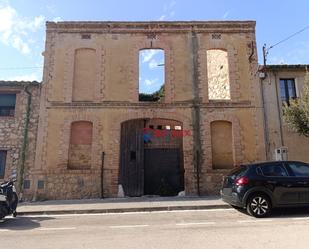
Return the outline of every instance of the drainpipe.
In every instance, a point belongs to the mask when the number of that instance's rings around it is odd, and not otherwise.
[[[269,134],[268,119],[266,111],[267,111],[265,107],[265,99],[263,79],[260,79],[261,92],[262,100],[262,107],[264,119],[264,127],[265,141],[266,145],[265,147],[266,159],[269,160],[269,146],[270,148],[269,139]]]
[[[27,95],[27,99],[26,114],[24,122],[25,122],[25,126],[23,134],[23,140],[21,150],[21,158],[19,170],[18,179],[18,187],[20,200],[22,200],[23,190],[24,174],[26,157],[26,153],[28,142],[28,135],[30,118],[31,106],[32,99],[32,95],[30,91],[28,89],[29,85],[25,85],[24,87],[24,91],[25,91]]]
[[[199,90],[198,86],[199,84],[198,73],[199,75],[198,68],[198,60],[197,56],[198,52],[198,40],[196,32],[194,31],[194,27],[192,27],[191,35],[192,41],[191,40],[192,46],[192,63],[193,69],[192,67],[193,73],[193,108],[192,112],[193,134],[193,162],[194,168],[196,172],[197,188],[197,193],[199,197],[200,195],[200,172],[201,156],[201,152],[200,119],[200,111]]]
[[[276,93],[277,106],[279,121],[280,134],[281,146],[282,147],[284,146],[283,129],[282,121],[281,108],[282,108],[281,101],[279,99],[278,91],[277,78],[277,74],[276,72],[272,72],[274,73]]]
[[[101,197],[103,200],[104,196],[104,166],[105,152],[102,152],[101,159]]]

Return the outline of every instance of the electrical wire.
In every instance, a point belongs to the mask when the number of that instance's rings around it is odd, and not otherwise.
[[[300,30],[296,32],[284,39],[271,46],[267,49],[267,52],[272,48],[284,42],[297,35],[301,33],[307,29],[309,28],[309,25]]]

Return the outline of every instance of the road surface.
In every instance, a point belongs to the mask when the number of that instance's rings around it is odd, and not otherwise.
[[[228,248],[249,249],[261,248],[266,249],[271,248],[292,249],[309,248],[309,209],[292,209],[276,211],[272,217],[264,219],[255,219],[240,211],[232,209],[215,209],[213,210],[184,211],[137,213],[109,214],[60,215],[40,216],[22,216],[15,218],[8,218],[0,223],[0,248],[17,249],[58,249],[62,248],[79,249],[104,249],[116,248],[141,249],[145,248],[150,249],[154,248],[173,249],[190,248],[194,249],[201,248],[214,249]]]

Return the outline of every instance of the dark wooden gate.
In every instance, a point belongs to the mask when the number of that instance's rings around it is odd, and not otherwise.
[[[133,120],[127,121],[121,124],[121,143],[120,168],[120,177],[119,181],[121,185],[122,184],[125,195],[133,197],[143,195],[144,191],[144,147],[143,136],[144,120],[141,119],[137,120]]]
[[[149,195],[172,196],[177,195],[179,192],[184,190],[183,168],[181,164],[181,150],[178,148],[152,148],[150,149],[145,149],[145,181],[144,194]]]

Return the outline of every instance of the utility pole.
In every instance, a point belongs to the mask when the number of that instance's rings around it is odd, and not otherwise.
[[[266,44],[264,44],[263,49],[263,63],[264,67],[266,67],[267,57],[268,52],[267,51]]]

